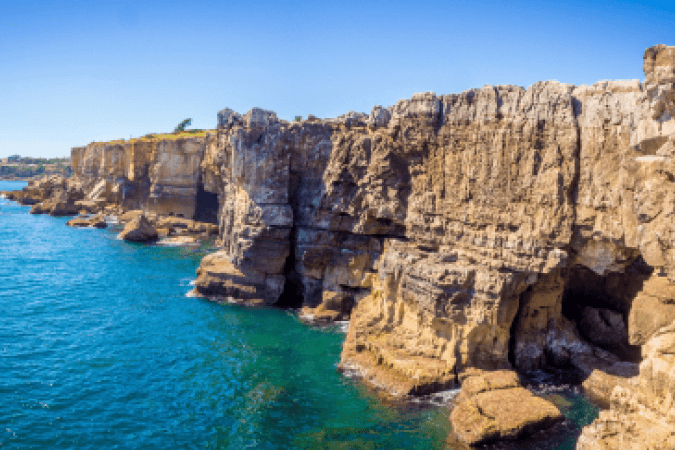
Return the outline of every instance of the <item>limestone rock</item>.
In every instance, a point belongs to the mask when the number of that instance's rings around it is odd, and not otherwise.
[[[107,227],[107,223],[104,216],[102,214],[98,214],[90,217],[81,216],[77,217],[66,222],[66,225],[73,227],[90,227],[102,229]]]
[[[118,221],[122,223],[125,223],[130,222],[135,219],[145,214],[143,210],[130,210],[132,211],[127,211],[122,214],[118,216]]]
[[[674,287],[666,277],[661,277],[654,273],[644,284],[643,288],[639,292],[633,302],[629,316],[628,325],[628,338],[630,343],[634,345],[640,345],[644,344],[661,328],[668,325],[674,319]]]
[[[515,373],[508,371],[497,371],[495,372],[475,372],[464,380],[462,391],[450,416],[455,434],[463,441],[471,445],[476,445],[498,440],[514,440],[539,430],[548,428],[556,422],[563,420],[563,416],[554,404],[536,396],[521,386]]]
[[[382,127],[386,127],[389,123],[391,116],[391,112],[387,109],[379,105],[373,107],[372,111],[368,119],[368,125],[375,128]]]
[[[643,357],[638,374],[633,377],[626,375],[618,377],[596,371],[585,383],[585,387],[596,398],[601,397],[610,409],[601,412],[596,420],[590,425],[584,428],[577,444],[577,450],[591,450],[611,448],[666,450],[674,448],[674,326],[673,322],[654,333],[652,338],[643,346]]]
[[[90,224],[92,227],[100,229],[107,228],[107,223],[105,218],[102,214],[98,214],[93,216],[89,219]]]
[[[158,235],[157,231],[154,227],[144,215],[139,215],[126,224],[123,230],[119,235],[120,238],[128,241],[139,242],[143,242],[154,241],[158,239]]]
[[[53,175],[49,176],[45,176],[37,180],[33,180],[24,188],[12,197],[24,204],[34,205],[30,212],[33,214],[49,214],[53,216],[76,215],[79,210],[74,201],[83,199],[84,194],[80,185],[76,181],[68,179],[60,175]]]
[[[341,292],[324,291],[322,303],[316,307],[303,307],[300,314],[301,319],[311,323],[320,324],[324,324],[334,322],[340,320],[348,320],[352,307],[352,299],[348,296]]]
[[[276,114],[272,111],[265,110],[260,108],[253,108],[243,116],[243,122],[245,127],[253,129],[260,128],[265,128],[278,122]]]
[[[75,227],[89,227],[89,222],[88,217],[84,216],[79,216],[66,222],[67,227],[68,226]]]
[[[241,125],[242,120],[241,116],[234,111],[228,108],[219,111],[217,115],[217,125],[219,129],[230,128],[235,125]]]
[[[30,214],[44,214],[48,213],[48,209],[46,209],[42,203],[34,203],[30,211]]]
[[[647,82],[656,84],[668,82],[674,83],[674,47],[670,47],[662,44],[646,49],[643,58],[643,70]]]
[[[194,290],[197,294],[209,296],[216,295],[234,302],[252,305],[263,304],[271,304],[275,302],[281,293],[283,288],[284,278],[279,276],[262,274],[245,268],[239,268],[231,262],[230,255],[226,252],[221,251],[210,254],[203,259],[197,271],[197,277]]]
[[[76,207],[78,207],[81,211],[85,211],[87,215],[88,214],[96,213],[102,209],[105,203],[98,201],[84,200],[74,201]]]

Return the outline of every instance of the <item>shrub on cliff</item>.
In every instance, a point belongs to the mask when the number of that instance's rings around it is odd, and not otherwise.
[[[190,118],[184,120],[180,123],[178,125],[174,130],[174,133],[180,133],[186,130],[184,129],[191,124],[192,119]]]

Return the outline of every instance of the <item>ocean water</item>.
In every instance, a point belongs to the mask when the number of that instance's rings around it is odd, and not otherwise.
[[[128,243],[117,239],[115,230],[75,229],[64,226],[67,219],[29,214],[30,208],[0,198],[0,449],[450,449],[462,447],[446,440],[450,430],[447,407],[424,402],[395,404],[384,402],[359,383],[339,374],[336,368],[344,335],[339,328],[313,328],[300,323],[292,312],[271,308],[250,309],[186,296],[202,256],[210,250],[207,244],[199,247],[177,247]],[[523,448],[572,449],[579,428],[594,419],[595,409],[577,392],[565,392],[557,397],[569,420],[561,433],[518,445]],[[0,181],[0,190],[19,189],[27,183]]]

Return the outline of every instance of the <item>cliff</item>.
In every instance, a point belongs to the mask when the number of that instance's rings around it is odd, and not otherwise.
[[[646,441],[641,428],[622,426],[622,421],[653,422],[650,440],[654,448],[673,448],[674,394],[674,47],[656,46],[644,52],[644,81],[602,81],[587,87],[548,81],[525,88],[514,86],[487,86],[452,95],[417,94],[388,108],[374,107],[369,115],[352,112],[334,119],[285,122],[269,111],[255,108],[243,116],[227,109],[218,113],[218,129],[203,138],[98,144],[73,149],[71,158],[75,179],[89,200],[162,214],[218,222],[221,249],[203,259],[195,286],[197,293],[227,297],[244,303],[302,307],[304,318],[326,320],[351,317],[339,368],[357,372],[369,383],[397,394],[420,394],[454,386],[466,369],[514,369],[524,372],[551,367],[576,369],[589,388],[610,406],[582,435],[577,448],[590,449],[620,439],[638,448]]]
[[[181,137],[161,139],[140,139],[129,142],[92,143],[84,147],[72,148],[71,162],[76,179],[82,186],[89,200],[102,200],[120,205],[125,209],[142,209],[152,213],[190,218],[195,216],[198,194],[201,188],[201,174],[199,168],[205,153],[206,145],[206,137]]]

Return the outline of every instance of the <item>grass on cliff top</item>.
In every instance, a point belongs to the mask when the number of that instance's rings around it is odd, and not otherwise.
[[[186,130],[179,133],[168,133],[150,134],[140,137],[129,139],[120,139],[114,140],[97,142],[99,141],[91,142],[94,144],[117,143],[121,144],[125,143],[142,142],[148,142],[160,140],[174,140],[182,138],[201,137],[205,137],[210,132],[214,132],[217,130]]]

